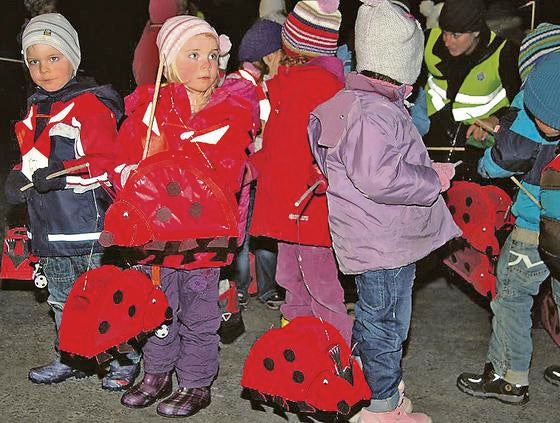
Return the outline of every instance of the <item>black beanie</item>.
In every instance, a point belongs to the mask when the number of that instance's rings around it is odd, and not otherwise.
[[[442,30],[455,33],[464,33],[482,31],[487,28],[485,21],[485,5],[483,0],[446,0],[440,14],[439,21],[439,25]]]

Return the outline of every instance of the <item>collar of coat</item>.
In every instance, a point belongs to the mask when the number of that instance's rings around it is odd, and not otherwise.
[[[388,98],[391,102],[402,103],[407,96],[411,93],[412,87],[404,84],[399,86],[381,80],[370,78],[356,72],[350,72],[346,78],[346,89],[355,90],[360,90],[369,92],[373,92]]]

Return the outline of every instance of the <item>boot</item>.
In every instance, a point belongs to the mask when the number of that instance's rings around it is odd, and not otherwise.
[[[50,384],[59,383],[73,377],[77,379],[81,379],[89,376],[84,372],[76,369],[61,362],[57,359],[47,364],[39,367],[29,369],[28,378],[31,382],[38,384]]]
[[[144,408],[153,404],[156,400],[164,398],[170,395],[172,391],[172,385],[171,372],[168,373],[156,374],[145,373],[142,381],[123,394],[121,398],[121,404],[130,408]]]
[[[120,391],[128,389],[134,382],[140,371],[140,364],[138,363],[129,362],[125,365],[121,365],[118,360],[115,359],[111,361],[109,371],[102,379],[102,389],[112,391]]]
[[[393,410],[385,412],[373,412],[366,409],[362,409],[359,416],[358,423],[431,423],[432,419],[424,413],[407,413],[403,408],[403,402]]]
[[[544,372],[544,377],[546,381],[557,386],[560,386],[560,366],[552,365],[554,366],[549,366]]]
[[[190,388],[180,387],[173,395],[159,403],[156,410],[159,415],[166,417],[187,417],[195,414],[202,409],[207,407],[211,401],[210,387]]]
[[[463,392],[469,395],[482,398],[493,398],[505,403],[521,405],[526,403],[529,399],[528,386],[523,386],[511,384],[496,374],[492,363],[486,363],[482,374],[462,373],[457,380],[457,387]]]

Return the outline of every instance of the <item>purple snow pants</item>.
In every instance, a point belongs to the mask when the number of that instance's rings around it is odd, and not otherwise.
[[[171,269],[162,267],[160,275],[162,287],[173,310],[173,321],[169,326],[169,333],[166,338],[160,339],[153,335],[149,337],[143,349],[145,373],[165,373],[175,369],[180,387],[193,388],[210,386],[217,374],[219,364],[218,360],[219,338],[217,332],[220,326],[221,314],[218,305],[218,292],[219,268],[188,270]],[[149,270],[150,266],[143,269]]]
[[[344,302],[344,293],[338,278],[338,272],[333,251],[330,247],[307,246],[278,242],[278,252],[276,276],[277,283],[286,289],[286,303],[280,307],[282,314],[288,321],[300,316],[314,316],[320,318],[335,326],[350,346],[353,322],[347,312]]]

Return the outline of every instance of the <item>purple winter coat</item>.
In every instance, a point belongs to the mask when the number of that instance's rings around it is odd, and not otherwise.
[[[437,174],[432,168],[425,146],[404,105],[406,86],[399,87],[352,72],[347,76],[345,89],[313,111],[309,123],[309,138],[313,154],[329,183],[327,193],[330,229],[334,248],[341,271],[346,274],[360,274],[370,270],[389,269],[404,266],[419,260],[461,233],[455,224],[440,193],[441,186]]]

